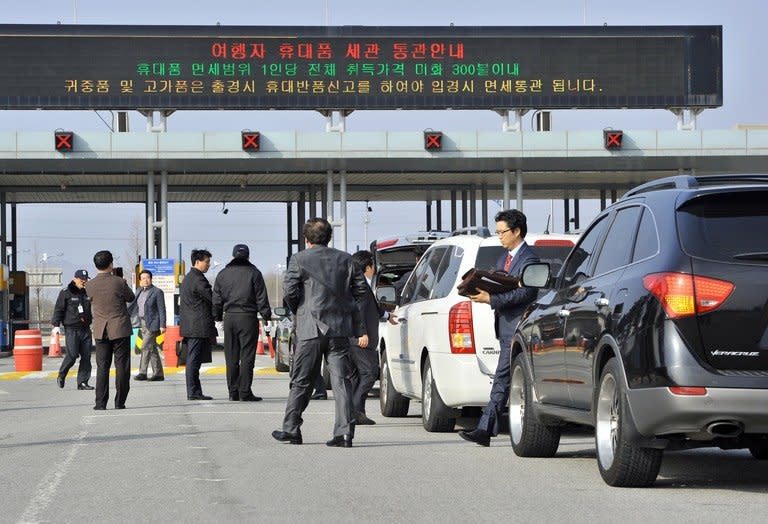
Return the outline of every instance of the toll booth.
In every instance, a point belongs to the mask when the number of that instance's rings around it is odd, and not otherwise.
[[[4,336],[3,347],[4,350],[11,347],[15,331],[29,329],[29,288],[27,284],[27,274],[23,271],[11,271],[7,280],[7,292],[3,292],[3,300],[4,308],[2,317],[3,321],[3,332]],[[6,265],[2,268],[5,272]]]
[[[9,298],[9,284],[8,280],[10,277],[9,267],[6,265],[0,265],[0,351],[8,351],[10,347],[10,341],[9,324],[10,316],[9,311],[10,307]]]

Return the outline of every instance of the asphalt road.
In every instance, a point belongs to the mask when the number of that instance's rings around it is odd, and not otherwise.
[[[256,374],[253,391],[266,399],[258,403],[228,402],[223,374],[203,375],[203,389],[214,401],[187,402],[183,374],[167,373],[166,382],[132,382],[126,410],[93,411],[93,392],[75,390],[72,370],[66,389],[60,390],[51,377],[19,379],[0,373],[0,522],[465,522],[728,522],[765,522],[768,463],[756,461],[745,451],[699,450],[666,454],[656,487],[644,489],[610,489],[598,476],[591,434],[574,432],[564,437],[557,457],[549,459],[520,459],[512,453],[507,434],[494,439],[489,449],[463,442],[456,434],[425,433],[421,425],[419,403],[413,403],[408,418],[386,419],[379,414],[378,399],[369,398],[368,413],[378,425],[358,427],[353,449],[327,448],[333,425],[333,401],[312,401],[304,417],[304,446],[281,444],[270,438],[271,431],[280,427],[288,389],[288,375]],[[257,356],[257,367],[270,367],[270,359]],[[0,371],[8,371],[11,359],[0,359]],[[57,360],[46,363],[46,370],[59,364]]]

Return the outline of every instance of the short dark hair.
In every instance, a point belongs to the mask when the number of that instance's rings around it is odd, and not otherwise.
[[[362,273],[364,272],[366,267],[374,265],[373,256],[371,252],[366,250],[360,250],[352,255],[353,261]]]
[[[191,262],[193,266],[197,261],[205,261],[206,258],[211,258],[212,254],[208,250],[204,249],[193,249],[191,252]]]
[[[302,229],[303,235],[307,242],[327,246],[332,238],[332,226],[326,219],[316,217],[308,219]]]
[[[140,273],[139,276],[143,275],[144,274],[148,274],[151,280],[153,277],[153,275],[151,271],[147,269],[143,269]]]
[[[494,218],[495,222],[500,222],[502,221],[506,223],[508,228],[513,229],[519,228],[521,237],[525,238],[527,231],[527,218],[522,212],[516,209],[511,209],[509,210],[503,210],[497,213]]]
[[[109,250],[103,250],[96,253],[93,258],[94,264],[99,271],[102,271],[108,268],[113,262],[113,256]]]

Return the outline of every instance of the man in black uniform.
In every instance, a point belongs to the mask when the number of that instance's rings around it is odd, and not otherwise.
[[[84,286],[89,277],[87,270],[81,269],[75,272],[73,280],[68,284],[67,288],[61,290],[57,298],[51,323],[54,327],[53,334],[60,334],[60,324],[64,324],[66,341],[65,355],[58,374],[57,383],[60,388],[64,388],[67,373],[79,356],[80,358],[77,379],[77,389],[82,390],[93,390],[94,388],[88,384],[91,374],[92,367],[91,360],[92,345],[91,324],[92,320],[91,303]]]
[[[199,376],[200,367],[202,362],[212,362],[211,343],[216,333],[212,308],[212,292],[210,284],[204,275],[210,267],[212,254],[208,251],[194,249],[191,253],[191,259],[192,267],[180,284],[179,314],[180,318],[180,334],[184,339],[187,345],[188,354],[186,364],[186,383],[188,400],[212,400],[212,397],[203,394]]]
[[[252,385],[256,346],[259,334],[259,312],[265,322],[271,320],[271,311],[266,288],[262,274],[249,260],[249,247],[244,244],[236,244],[233,249],[233,260],[216,276],[213,292],[213,313],[216,320],[223,320],[226,373],[230,401],[259,401],[263,398],[254,395],[251,389]]]

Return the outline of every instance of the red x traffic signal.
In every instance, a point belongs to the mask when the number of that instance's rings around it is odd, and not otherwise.
[[[609,150],[616,149],[621,149],[622,147],[623,131],[619,130],[604,130],[604,147]]]
[[[442,138],[443,134],[439,131],[424,131],[424,146],[425,150],[432,151],[442,151]]]
[[[242,131],[241,135],[242,141],[242,149],[245,151],[258,151],[260,148],[260,132]]]
[[[73,132],[59,131],[54,132],[55,138],[55,148],[57,151],[64,152],[72,151],[73,147]]]

